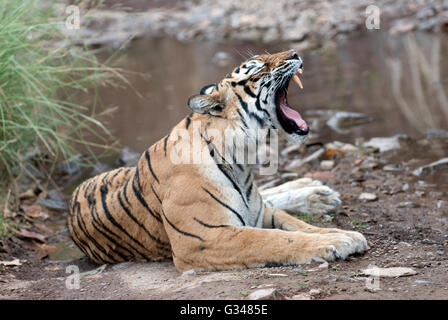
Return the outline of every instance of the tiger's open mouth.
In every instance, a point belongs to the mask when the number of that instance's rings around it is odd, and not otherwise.
[[[302,90],[303,86],[298,75],[302,73],[302,69],[298,69],[298,71],[286,81],[284,85],[277,90],[275,98],[276,106],[276,110],[277,116],[281,125],[285,131],[289,134],[294,133],[300,135],[308,135],[309,129],[306,123],[298,112],[290,107],[287,100],[287,91],[289,84],[291,80],[297,84]]]

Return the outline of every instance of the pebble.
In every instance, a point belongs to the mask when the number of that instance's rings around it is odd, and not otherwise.
[[[395,206],[398,208],[417,208],[421,206],[417,203],[408,201],[406,202],[400,202]]]
[[[41,205],[49,209],[59,211],[66,211],[68,210],[68,206],[66,202],[54,200],[39,198],[38,198],[37,202]]]
[[[395,277],[408,276],[417,274],[417,272],[411,268],[403,267],[382,268],[378,267],[371,267],[361,271],[363,275],[371,276],[388,277]]]
[[[140,154],[134,151],[128,147],[124,147],[118,159],[117,160],[117,164],[123,166],[129,167],[133,166],[137,166],[136,165],[140,157]]]
[[[423,174],[433,173],[437,170],[448,167],[448,157],[439,160],[426,165],[418,168],[412,172],[414,176],[419,176]]]
[[[330,170],[334,167],[335,163],[335,161],[331,160],[323,160],[322,162],[321,160],[320,166],[322,170]]]
[[[282,295],[278,293],[277,289],[273,288],[268,288],[266,289],[260,289],[253,292],[247,296],[248,301],[249,300],[264,300],[281,299]]]
[[[187,270],[182,273],[182,276],[193,275],[197,274],[195,273],[197,272],[193,269],[189,269],[191,270]]]
[[[406,138],[408,136],[400,134],[390,137],[379,137],[373,138],[363,144],[363,147],[368,148],[368,147],[372,148],[377,149],[381,152],[385,152],[387,151],[399,149],[401,147],[400,143],[400,139]]]
[[[359,200],[366,201],[374,201],[378,199],[376,194],[371,193],[361,193],[359,197],[358,198]]]

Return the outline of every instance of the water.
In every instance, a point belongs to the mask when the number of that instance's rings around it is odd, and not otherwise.
[[[423,34],[400,36],[390,36],[384,33],[373,32],[358,35],[321,50],[301,54],[304,60],[303,91],[291,86],[288,99],[291,105],[307,119],[307,112],[318,110],[335,110],[361,112],[373,117],[373,121],[367,124],[354,127],[346,134],[337,133],[327,127],[322,128],[318,138],[323,142],[338,140],[352,142],[358,137],[390,136],[401,132],[413,137],[421,137],[429,129],[448,129],[448,62],[444,59],[448,54],[448,36],[444,34]],[[271,45],[243,42],[213,43],[207,42],[183,43],[170,39],[144,39],[133,42],[120,61],[120,67],[145,74],[145,76],[128,75],[133,87],[140,93],[140,98],[132,88],[102,88],[99,92],[105,107],[119,107],[113,116],[102,119],[123,145],[142,151],[162,137],[179,121],[189,113],[186,103],[190,96],[197,93],[204,85],[218,81],[243,60],[251,52],[255,54],[266,51],[273,52],[294,48],[293,44],[283,43]],[[217,52],[226,52],[229,58],[225,64],[215,63],[213,58]]]

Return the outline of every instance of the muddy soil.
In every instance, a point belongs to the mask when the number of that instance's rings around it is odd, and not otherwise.
[[[30,249],[37,244],[16,238],[6,244],[8,253],[0,253],[0,260],[19,258],[20,266],[0,266],[0,298],[5,299],[247,299],[249,294],[261,288],[276,288],[275,299],[448,299],[448,232],[447,171],[442,169],[422,177],[416,177],[411,173],[416,167],[431,161],[425,158],[411,160],[412,154],[434,154],[430,149],[447,150],[448,138],[439,138],[428,143],[427,138],[416,141],[409,139],[402,141],[399,149],[381,153],[357,146],[352,152],[336,152],[328,145],[324,154],[321,158],[288,172],[283,169],[285,164],[290,163],[296,158],[313,153],[318,146],[291,152],[282,160],[279,176],[259,181],[260,185],[281,183],[297,176],[313,175],[340,193],[343,203],[340,209],[331,215],[320,217],[301,216],[314,225],[360,231],[365,235],[371,248],[367,253],[359,256],[351,256],[347,260],[331,262],[326,266],[319,262],[295,266],[181,274],[177,272],[171,260],[160,262],[130,262],[117,265],[106,265],[104,271],[84,257],[73,259],[69,255],[77,252],[63,225],[48,234],[48,245],[67,244],[62,252],[69,256],[43,255]],[[361,271],[371,265],[382,267],[408,267],[416,271],[415,275],[402,277],[373,279],[363,275]],[[78,267],[82,274],[79,289],[67,289],[67,282],[72,274],[67,267],[74,265]],[[335,162],[334,168],[325,172],[321,168],[321,161],[331,159]],[[375,194],[378,198],[372,201],[358,200],[359,195],[364,192]],[[61,222],[66,213],[55,214],[50,211],[51,219]]]

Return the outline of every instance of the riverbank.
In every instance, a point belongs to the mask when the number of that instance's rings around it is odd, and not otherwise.
[[[87,7],[83,10],[80,30],[65,30],[73,42],[94,45],[108,45],[117,47],[133,38],[146,37],[171,37],[183,41],[213,41],[242,40],[257,41],[266,43],[284,41],[300,43],[303,49],[311,49],[321,46],[329,41],[336,41],[350,33],[367,30],[366,24],[367,16],[366,9],[372,1],[339,0],[330,2],[325,0],[309,1],[302,0],[256,1],[251,0],[207,1],[169,1],[165,3],[154,1],[138,5],[134,1],[124,0],[121,5],[112,4],[91,10]],[[396,1],[381,0],[375,2],[379,15],[379,29],[395,34],[414,31],[448,31],[448,2],[440,0],[428,2],[400,0]],[[379,30],[375,28],[367,31],[374,32]]]

